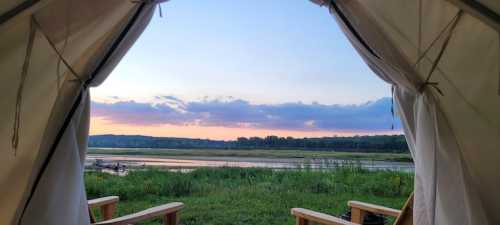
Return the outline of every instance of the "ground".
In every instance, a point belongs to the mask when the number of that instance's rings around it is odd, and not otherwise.
[[[89,199],[117,194],[121,198],[118,210],[118,215],[125,215],[157,205],[175,201],[183,202],[186,206],[181,215],[181,224],[188,225],[202,224],[213,225],[295,224],[294,220],[290,213],[290,208],[297,207],[307,208],[335,215],[341,214],[347,209],[346,201],[354,199],[400,209],[413,189],[413,175],[409,173],[389,171],[369,171],[354,167],[337,168],[332,171],[317,171],[306,169],[289,171],[265,169],[219,168],[202,168],[188,173],[176,172],[154,169],[149,169],[142,171],[133,171],[126,176],[122,177],[96,172],[86,172],[85,181]]]

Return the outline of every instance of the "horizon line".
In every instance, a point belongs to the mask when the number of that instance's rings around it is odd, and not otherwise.
[[[140,136],[144,137],[163,138],[169,138],[190,139],[206,140],[219,141],[235,141],[239,138],[264,138],[272,136],[288,138],[289,137],[296,139],[303,139],[322,138],[343,137],[363,137],[384,136],[402,136],[406,135],[402,132],[398,134],[366,134],[344,135],[338,135],[315,137],[314,136],[308,137],[303,137],[283,136],[275,135],[253,136],[242,136],[235,138],[237,139],[231,139],[223,140],[219,139],[203,138],[193,137],[159,136],[148,135],[138,134],[110,134],[112,133],[104,134],[90,134],[88,135],[89,137],[94,136]]]

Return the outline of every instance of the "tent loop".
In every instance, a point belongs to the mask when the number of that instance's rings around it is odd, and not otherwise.
[[[161,8],[161,3],[158,3],[159,14],[160,18],[163,18],[162,7]]]
[[[161,19],[162,17],[163,19],[163,11],[161,5],[163,3],[168,1],[170,0],[131,0],[132,3],[137,3],[135,4],[139,3],[154,4],[158,4],[159,15]]]
[[[67,68],[70,72],[76,79],[79,83],[84,84],[84,82],[81,78],[77,73],[70,65],[61,54],[58,50],[55,45],[51,40],[44,32],[41,26],[38,22],[35,17],[33,17],[33,21],[36,26],[40,31],[40,32],[45,38],[51,47],[57,55],[60,61],[64,62],[63,63]]]
[[[394,108],[395,86],[393,83],[391,86],[391,114],[392,118],[391,125],[391,130],[394,130],[395,126],[395,122],[394,124],[395,118],[395,110]]]
[[[464,11],[460,10],[459,10],[454,18],[453,22],[445,39],[436,58],[433,63],[431,68],[425,80],[420,86],[418,90],[421,94],[424,91],[425,87],[429,86],[434,88],[441,96],[444,96],[443,92],[442,92],[438,86],[440,84],[437,82],[430,82],[430,78],[432,77],[433,73],[437,67],[448,45],[454,31]]]
[[[29,37],[27,45],[26,52],[22,69],[20,81],[17,93],[16,105],[15,106],[15,115],[13,129],[12,143],[12,147],[14,150],[14,155],[16,155],[19,142],[19,137],[20,121],[23,92],[25,82],[27,77],[30,64],[31,57],[36,31],[34,24],[32,19],[30,23],[30,28]]]

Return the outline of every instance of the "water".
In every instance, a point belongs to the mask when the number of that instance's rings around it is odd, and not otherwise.
[[[87,168],[96,168],[96,162],[99,166],[99,168],[106,167],[110,170],[117,170],[116,166],[124,168],[142,168],[148,166],[157,166],[171,170],[190,171],[193,169],[203,167],[227,167],[250,168],[292,169],[307,168],[321,170],[326,170],[333,169],[339,166],[346,165],[354,165],[371,170],[386,170],[414,172],[414,163],[404,162],[376,161],[363,160],[359,161],[351,160],[343,160],[331,158],[316,158],[312,159],[298,158],[270,158],[248,157],[218,157],[196,156],[148,156],[126,155],[121,156],[113,155],[95,154],[97,155],[88,155],[85,163]]]

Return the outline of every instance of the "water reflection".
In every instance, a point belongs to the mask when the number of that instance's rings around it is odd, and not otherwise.
[[[413,163],[403,162],[375,161],[361,160],[361,161],[326,158],[305,159],[303,158],[269,158],[247,157],[207,157],[185,156],[166,157],[152,156],[127,156],[105,155],[89,155],[86,160],[86,169],[98,169],[118,174],[125,173],[128,168],[139,169],[149,166],[156,166],[172,170],[184,172],[188,172],[200,167],[228,167],[251,168],[291,169],[300,169],[331,170],[343,166],[357,166],[371,170],[387,170],[413,172],[414,168]]]

